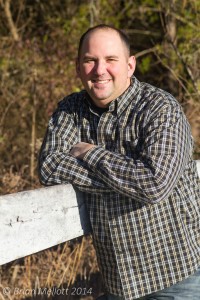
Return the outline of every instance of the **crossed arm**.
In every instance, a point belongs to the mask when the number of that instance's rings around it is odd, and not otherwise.
[[[43,184],[49,185],[61,183],[71,183],[75,185],[82,191],[90,193],[99,193],[112,191],[149,204],[158,202],[166,198],[171,192],[181,175],[190,157],[192,148],[189,127],[183,115],[179,114],[168,107],[163,107],[150,119],[145,129],[146,133],[141,152],[136,160],[122,154],[109,151],[97,145],[81,142],[78,139],[78,134],[72,118],[65,112],[60,112],[55,115],[50,122],[45,141],[44,141],[40,157],[40,179]]]
[[[39,178],[42,184],[49,185],[68,183],[74,184],[79,189],[84,192],[95,193],[109,192],[110,188],[106,186],[104,182],[96,176],[94,172],[88,168],[81,158],[90,148],[96,146],[85,143],[79,143],[77,128],[71,115],[62,110],[58,110],[53,115],[50,120],[44,140],[39,155]]]

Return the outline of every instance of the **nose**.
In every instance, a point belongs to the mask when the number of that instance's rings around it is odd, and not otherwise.
[[[95,74],[99,76],[100,75],[104,74],[106,71],[106,63],[103,61],[102,60],[98,60],[97,62],[96,60],[95,69]]]

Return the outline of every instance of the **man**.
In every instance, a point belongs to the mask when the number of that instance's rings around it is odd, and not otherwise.
[[[99,25],[88,30],[80,39],[77,63],[77,73],[82,81],[85,90],[68,96],[60,102],[50,121],[40,155],[40,179],[43,184],[48,185],[63,183],[71,183],[85,193],[85,199],[93,230],[93,238],[99,265],[107,294],[100,299],[182,299],[197,299],[200,294],[200,227],[200,193],[196,166],[192,159],[192,148],[193,144],[188,123],[179,104],[169,93],[137,80],[133,75],[136,64],[134,56],[130,56],[130,48],[127,36],[123,32],[106,25]],[[186,289],[186,296],[180,284],[181,280]]]

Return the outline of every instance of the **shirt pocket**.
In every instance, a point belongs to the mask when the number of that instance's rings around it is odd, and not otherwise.
[[[135,133],[133,129],[129,127],[123,130],[122,143],[122,148],[123,154],[127,156],[132,158],[136,158],[138,155],[139,144],[138,143],[138,138],[137,138]]]

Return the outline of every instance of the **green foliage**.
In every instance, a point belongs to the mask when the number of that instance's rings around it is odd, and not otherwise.
[[[0,57],[0,70],[2,71],[6,69],[7,69],[8,63],[9,63],[8,59],[7,59],[4,57]]]
[[[55,108],[59,100],[67,94],[81,90],[82,86],[75,74],[75,61],[79,39],[88,27],[102,23],[110,24],[125,30],[130,37],[132,52],[139,56],[136,73],[140,80],[149,82],[167,90],[176,96],[182,104],[191,124],[196,143],[196,158],[200,153],[199,133],[195,123],[199,123],[200,108],[199,97],[200,79],[200,57],[199,53],[200,33],[199,29],[200,21],[200,1],[186,0],[188,1],[140,0],[133,1],[129,0],[97,0],[91,1],[75,0],[51,0],[45,1],[17,0],[11,2],[11,14],[14,25],[20,37],[20,41],[15,43],[5,12],[1,6],[0,33],[0,95],[1,99],[0,114],[0,154],[1,172],[8,172],[11,165],[14,171],[19,172],[22,168],[25,179],[29,178],[30,164],[30,156],[33,150],[35,154],[35,175],[37,163],[37,154],[49,117]],[[31,137],[35,128],[35,148],[31,148]],[[34,111],[36,115],[36,125],[33,124]],[[175,36],[173,41],[173,30],[168,28],[174,28]]]
[[[151,64],[152,59],[150,55],[148,56],[147,56],[141,59],[140,63],[138,67],[141,73],[144,74],[150,70]]]

